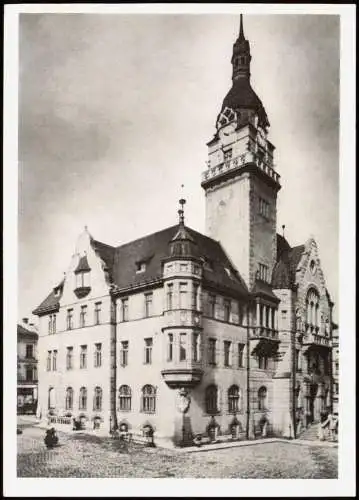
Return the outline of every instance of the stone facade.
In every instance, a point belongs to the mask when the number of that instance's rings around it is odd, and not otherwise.
[[[64,279],[34,311],[39,317],[39,413],[55,422],[70,422],[70,418],[81,417],[88,428],[99,427],[106,431],[125,426],[137,437],[144,436],[149,426],[154,433],[155,441],[181,445],[191,444],[200,434],[204,440],[256,438],[273,434],[296,438],[303,428],[320,419],[322,413],[332,409],[332,308],[314,239],[310,238],[305,245],[291,247],[284,237],[277,234],[277,196],[281,186],[274,162],[274,147],[268,139],[269,122],[264,107],[250,85],[250,50],[242,26],[233,51],[233,84],[217,117],[215,134],[208,144],[208,167],[201,177],[206,201],[206,237],[185,225],[182,199],[178,225],[118,247],[112,247],[95,240],[86,229],[80,237]]]

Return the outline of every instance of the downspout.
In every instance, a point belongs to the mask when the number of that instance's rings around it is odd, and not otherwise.
[[[291,302],[292,306],[291,336],[291,380],[292,384],[291,391],[291,411],[293,427],[293,437],[295,440],[297,436],[296,413],[296,324],[295,309],[293,297]],[[295,289],[293,289],[293,294],[295,293]]]
[[[116,306],[116,300],[114,296],[110,293],[111,303],[111,312],[110,310],[111,318],[111,328],[110,351],[110,404],[111,412],[110,410],[112,430],[117,429],[118,427],[116,407],[117,367],[117,329]]]
[[[246,311],[247,320],[246,323],[247,334],[246,343],[246,354],[247,376],[247,389],[246,396],[247,412],[246,435],[247,441],[250,435],[249,431],[250,423],[250,343],[249,339],[250,323],[250,308],[247,304]]]

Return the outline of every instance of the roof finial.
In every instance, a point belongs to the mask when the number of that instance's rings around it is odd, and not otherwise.
[[[284,235],[285,225],[282,225],[282,235],[284,238]]]
[[[183,207],[186,202],[187,201],[183,198],[182,197],[179,201],[179,203],[181,206],[182,207],[178,210],[179,218],[179,224],[184,225],[184,212]]]
[[[239,38],[241,39],[245,39],[244,35],[243,24],[243,14],[240,14],[240,27]]]

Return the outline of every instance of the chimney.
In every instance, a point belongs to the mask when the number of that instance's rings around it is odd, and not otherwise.
[[[24,324],[28,324],[29,318],[26,317],[22,319],[22,320]]]

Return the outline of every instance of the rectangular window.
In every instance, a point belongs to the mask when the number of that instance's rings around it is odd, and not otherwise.
[[[100,324],[101,320],[101,307],[102,303],[101,302],[97,302],[96,304],[95,302],[94,317],[94,324],[96,325]]]
[[[209,308],[209,317],[214,318],[215,316],[215,312],[216,296],[212,294],[209,294],[208,298]]]
[[[129,342],[127,341],[121,341],[120,360],[120,365],[124,367],[128,365],[128,360]]]
[[[232,157],[232,149],[228,149],[227,151],[224,151],[224,162],[229,161]]]
[[[152,355],[153,339],[151,338],[146,338],[145,341],[145,364],[151,364],[152,362]]]
[[[197,362],[200,361],[201,355],[201,347],[200,343],[201,339],[200,335],[198,332],[194,332],[196,333],[193,333],[193,361]]]
[[[73,328],[73,309],[68,309],[67,312],[67,330],[72,330]]]
[[[83,369],[87,368],[87,345],[81,345],[80,358],[80,369]]]
[[[232,342],[230,341],[224,341],[224,366],[229,367],[230,367],[232,363],[231,357],[231,352]]]
[[[33,380],[33,368],[31,366],[27,366],[26,369],[26,373],[25,371],[26,375],[25,375],[26,377],[26,381],[28,382],[32,382]]]
[[[101,367],[102,363],[102,344],[100,343],[96,343],[95,345],[94,362],[94,366],[97,367]]]
[[[167,310],[172,310],[173,308],[173,284],[168,284],[167,287]]]
[[[295,355],[295,359],[296,369],[297,371],[301,370],[301,363],[300,350],[298,349],[296,349]]]
[[[147,293],[149,294],[145,294],[145,317],[149,317],[152,316],[153,313],[152,308],[153,298],[153,294],[151,293]]]
[[[183,272],[186,273],[188,269],[188,267],[186,263],[180,263],[180,272],[183,273]]]
[[[48,351],[47,360],[47,371],[50,371],[51,369],[51,359],[52,351]]]
[[[173,357],[174,341],[174,337],[172,333],[169,333],[168,335],[167,354],[167,361],[173,361]]]
[[[180,283],[179,286],[179,308],[181,309],[185,309],[188,307],[187,300],[187,283]]]
[[[238,368],[243,368],[244,366],[244,344],[239,343],[238,346]]]
[[[124,322],[128,321],[128,298],[126,298],[121,300],[121,313],[122,321]]]
[[[51,334],[57,333],[56,332],[56,315],[54,314],[50,315],[49,316],[48,329],[48,333]]]
[[[208,360],[209,364],[214,365],[216,364],[216,339],[211,338],[209,339],[208,340]]]
[[[198,304],[198,299],[199,285],[195,283],[193,284],[192,295],[192,308],[193,310],[197,310],[199,309]]]
[[[259,213],[264,216],[264,217],[269,218],[269,203],[265,200],[261,198],[259,198]]]
[[[179,360],[181,361],[185,361],[187,356],[186,357],[187,351],[187,334],[185,333],[180,333],[179,355]]]
[[[86,325],[86,321],[87,307],[88,306],[84,305],[82,307],[81,305],[80,318],[80,327],[85,327]]]
[[[26,358],[33,358],[34,356],[34,348],[33,344],[27,344],[26,347]]]
[[[268,272],[268,266],[260,263],[259,266],[259,270],[258,272],[259,276],[258,276],[260,280],[267,282],[268,282],[268,277],[269,279]]]
[[[54,350],[53,352],[52,363],[52,367],[53,371],[57,371],[57,350]]]
[[[226,299],[224,301],[224,321],[228,322],[230,321],[231,309],[231,301]]]
[[[73,368],[73,347],[67,347],[66,362],[66,369],[69,370]]]
[[[258,365],[259,369],[267,369],[268,367],[268,357],[263,355],[258,357]]]

